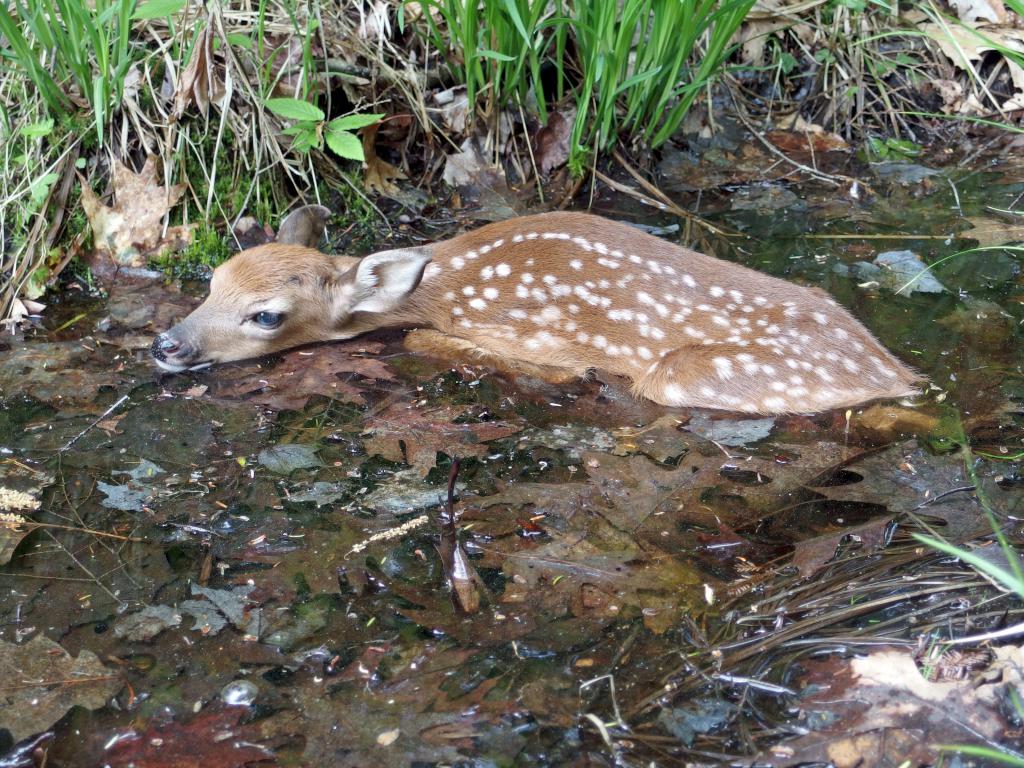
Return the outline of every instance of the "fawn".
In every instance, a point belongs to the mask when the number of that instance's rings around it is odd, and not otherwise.
[[[914,393],[921,378],[887,351],[858,321],[820,289],[802,287],[678,246],[624,224],[583,213],[549,213],[494,223],[433,245],[384,251],[361,258],[325,255],[294,240],[314,245],[323,227],[314,234],[245,250],[215,269],[206,301],[185,319],[155,339],[151,353],[161,368],[176,371],[253,357],[313,342],[346,339],[381,327],[412,327],[405,344],[414,351],[470,360],[560,383],[598,370],[629,378],[635,395],[669,406],[687,406],[767,414],[819,411]],[[322,216],[322,207],[292,213],[292,217]]]

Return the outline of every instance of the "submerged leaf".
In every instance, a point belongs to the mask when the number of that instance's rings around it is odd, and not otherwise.
[[[102,707],[124,686],[120,675],[107,669],[93,652],[83,649],[75,659],[65,649],[40,633],[23,645],[0,641],[0,722],[16,741],[45,729],[60,719],[71,707],[80,706],[93,711]]]

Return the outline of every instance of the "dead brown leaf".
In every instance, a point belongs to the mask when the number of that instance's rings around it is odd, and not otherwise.
[[[225,96],[225,89],[215,70],[213,54],[214,28],[209,12],[206,19],[206,26],[196,42],[188,64],[180,76],[175,94],[172,119],[178,120],[193,103],[205,117],[208,112],[210,102],[221,104]]]
[[[972,224],[972,228],[959,233],[960,238],[977,240],[979,247],[986,247],[999,246],[1011,243],[1024,242],[1024,223],[1011,223],[988,217],[969,217],[968,221]]]
[[[865,657],[846,660],[834,658],[803,663],[810,669],[802,687],[811,693],[800,700],[805,719],[818,725],[804,735],[777,744],[757,757],[755,762],[778,766],[805,765],[811,763],[830,764],[842,768],[870,765],[936,764],[941,756],[942,745],[986,741],[990,744],[1007,743],[1015,726],[1006,720],[1002,702],[1024,683],[1024,654],[1020,647],[1008,646],[994,649],[996,660],[986,671],[967,680],[929,682],[923,678],[909,652],[893,649],[875,651]]]
[[[893,517],[902,513],[916,511],[944,518],[951,523],[958,517],[964,517],[964,497],[952,492],[970,485],[965,478],[962,463],[956,456],[934,456],[919,448],[911,441],[857,459],[841,468],[843,482],[811,487],[814,491],[833,501],[871,504],[886,508]],[[973,512],[966,517],[974,518]]]
[[[243,397],[249,402],[265,405],[278,410],[294,410],[302,408],[310,397],[318,394],[336,398],[345,402],[365,403],[363,390],[351,380],[355,375],[370,380],[394,381],[393,372],[384,361],[372,356],[384,349],[380,342],[351,341],[326,345],[310,349],[293,350],[284,354],[277,364],[267,367],[257,364],[243,365],[233,371],[225,370],[213,383],[212,395],[223,397]]]
[[[201,766],[219,766],[223,768],[247,768],[258,765],[278,765],[270,749],[260,744],[262,737],[259,726],[248,722],[249,708],[214,704],[187,718],[164,721],[160,718],[153,718],[141,731],[127,736],[121,732],[104,755],[103,763],[112,767],[127,766],[154,768],[191,768]]]
[[[842,540],[848,536],[857,538],[865,550],[872,551],[881,546],[884,542],[890,518],[886,517],[882,519],[875,519],[861,525],[844,528],[797,542],[795,546],[791,564],[797,568],[801,577],[810,577],[822,569],[835,555]]]
[[[147,254],[188,242],[191,238],[191,226],[170,227],[164,234],[162,220],[176,204],[185,191],[184,183],[165,188],[158,177],[156,156],[149,155],[140,173],[136,173],[114,159],[112,184],[115,203],[111,206],[104,205],[81,177],[82,204],[94,236],[95,256],[109,258],[115,267],[144,267]],[[110,268],[101,258],[97,266]]]
[[[389,460],[408,463],[423,477],[435,466],[438,451],[453,457],[484,456],[488,450],[486,443],[521,431],[522,427],[499,421],[471,423],[452,423],[466,413],[466,407],[448,405],[429,409],[422,408],[414,404],[397,403],[367,418],[365,444],[367,453],[379,455]]]
[[[71,707],[80,706],[93,711],[105,706],[109,698],[118,692],[124,684],[120,675],[104,666],[93,652],[83,648],[77,658],[70,655],[65,649],[42,634],[38,634],[24,644],[0,642],[0,720],[16,741],[45,729],[60,719]]]
[[[365,161],[365,168],[363,184],[364,190],[370,193],[376,193],[386,196],[392,196],[398,192],[398,187],[392,180],[407,179],[407,175],[399,168],[379,158],[375,148],[378,125],[371,125],[363,129],[362,139]]]
[[[535,154],[539,172],[544,175],[565,164],[569,155],[569,146],[575,112],[574,108],[569,115],[564,115],[559,111],[553,112],[549,117],[548,123],[537,132],[535,141],[536,145]]]

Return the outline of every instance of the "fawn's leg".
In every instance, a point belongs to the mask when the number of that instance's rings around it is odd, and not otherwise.
[[[665,405],[716,408],[743,412],[768,414],[817,411],[859,403],[871,398],[886,396],[885,392],[875,392],[868,384],[839,390],[830,372],[807,361],[757,348],[728,345],[702,345],[682,348],[670,352],[634,383],[634,393]]]
[[[486,365],[509,374],[523,374],[541,379],[550,383],[562,384],[571,382],[586,375],[588,370],[584,369],[577,372],[569,368],[533,364],[525,361],[511,359],[508,354],[487,347],[487,332],[485,328],[480,328],[473,341],[443,333],[432,329],[416,329],[406,334],[405,343],[406,349],[428,355]]]

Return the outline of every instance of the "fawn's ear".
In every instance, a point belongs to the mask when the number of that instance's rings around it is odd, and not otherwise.
[[[319,205],[307,205],[290,212],[281,223],[277,237],[277,242],[285,244],[300,245],[311,248],[317,248],[326,228],[326,224],[331,214],[330,209]]]
[[[348,293],[350,304],[346,309],[348,313],[357,312],[385,313],[394,309],[412,293],[422,280],[425,267],[432,260],[429,246],[384,251],[368,255],[346,273],[343,279],[349,283],[351,289]]]

